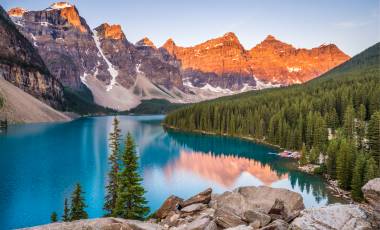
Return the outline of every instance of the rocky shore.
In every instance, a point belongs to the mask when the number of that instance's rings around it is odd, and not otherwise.
[[[29,228],[35,230],[97,229],[118,230],[122,229],[129,230],[217,230],[221,229],[238,230],[251,230],[255,229],[268,230],[281,230],[290,229],[294,230],[309,229],[380,229],[380,214],[380,177],[369,182],[362,188],[367,204],[333,204],[317,208],[305,209],[303,200],[300,194],[284,189],[259,186],[240,187],[232,191],[228,191],[221,194],[214,194],[210,188],[186,200],[173,195],[166,199],[160,208],[153,214],[151,219],[145,221],[129,220],[118,218],[102,218],[56,223]]]

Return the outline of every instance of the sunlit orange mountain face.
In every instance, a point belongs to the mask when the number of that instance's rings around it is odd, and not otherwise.
[[[269,165],[264,165],[259,162],[252,159],[229,155],[221,155],[217,156],[210,153],[196,152],[190,152],[185,150],[181,150],[179,157],[165,167],[164,170],[166,175],[169,179],[177,172],[181,170],[189,171],[203,178],[214,182],[227,189],[232,189],[241,175],[246,172],[261,182],[262,184],[270,186],[271,184],[280,180],[288,178],[287,174],[282,175],[278,175],[275,171],[271,169]]]
[[[66,88],[78,92],[86,91],[91,93],[95,103],[104,107],[121,111],[128,110],[137,106],[144,100],[157,99],[164,99],[173,103],[192,103],[247,91],[305,82],[318,76],[351,58],[333,44],[325,45],[310,49],[296,48],[270,35],[252,48],[243,46],[234,32],[228,32],[221,36],[190,47],[178,46],[172,39],[168,39],[161,47],[156,46],[147,36],[133,44],[129,39],[129,30],[123,32],[122,25],[117,24],[113,25],[103,22],[91,28],[76,6],[66,2],[56,2],[44,9],[34,10],[18,7],[9,9],[8,14],[18,29],[29,41],[41,57],[51,74]],[[18,80],[9,79],[12,83]]]

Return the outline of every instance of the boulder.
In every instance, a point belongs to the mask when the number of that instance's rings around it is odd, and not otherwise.
[[[261,230],[287,230],[289,226],[289,224],[283,220],[279,219],[272,222],[272,223],[262,228],[259,229]],[[308,229],[310,228],[306,228],[304,229]]]
[[[250,226],[244,225],[240,225],[235,227],[229,228],[225,229],[227,230],[253,230],[254,228]]]
[[[246,225],[246,222],[243,221],[234,211],[235,210],[225,207],[221,207],[216,210],[214,219],[216,222],[216,224],[223,228],[228,228],[237,226],[242,225]]]
[[[268,225],[271,220],[271,216],[268,215],[257,211],[251,210],[249,210],[243,213],[243,220],[249,223],[254,223],[253,226],[262,227]]]
[[[283,220],[287,219],[287,216],[285,210],[284,202],[282,200],[276,199],[275,202],[272,207],[269,211],[268,213],[272,219],[272,220],[279,219],[283,219]]]
[[[380,212],[380,178],[376,178],[369,181],[362,187],[362,191],[365,199],[374,209]]]
[[[216,223],[214,222],[216,221],[210,221],[210,222],[207,227],[203,230],[218,230],[218,227]]]
[[[211,230],[213,229],[208,226],[212,223],[211,222],[210,218],[206,217],[199,217],[188,223],[184,223],[178,226],[179,227],[170,228],[173,230],[203,230],[207,228],[208,228]]]
[[[110,230],[140,230],[142,229],[147,230],[151,230],[155,229],[158,230],[162,228],[156,224],[150,223],[145,223],[138,221],[131,221],[119,218],[113,218],[103,218],[91,219],[81,220],[70,222],[60,222],[28,228],[24,229],[39,230],[78,230],[82,229],[91,230],[105,229]]]
[[[207,204],[209,203],[211,199],[212,190],[213,189],[209,188],[208,189],[180,203],[180,207],[183,208],[192,204],[199,203]]]
[[[275,188],[271,188],[266,186],[261,186],[257,187],[253,186],[247,187],[241,187],[231,192],[226,192],[222,194],[217,196],[213,196],[213,200],[209,203],[211,207],[217,209],[221,207],[226,207],[233,210],[238,216],[243,217],[244,212],[249,210],[253,210],[258,211],[264,213],[269,213],[274,205],[280,205],[280,203],[283,203],[283,210],[282,214],[287,217],[293,217],[298,215],[300,211],[304,209],[303,199],[301,195],[286,189]],[[274,212],[276,210],[272,210]]]
[[[243,196],[244,196],[249,206],[255,207],[255,208],[263,211],[268,214],[277,200],[282,202],[284,206],[284,215],[288,217],[296,215],[302,210],[304,209],[304,205],[302,196],[295,192],[286,189],[278,188],[273,188],[265,186],[254,187],[255,186],[241,187],[235,190]]]
[[[372,229],[370,222],[368,221],[368,217],[364,210],[361,209],[358,205],[348,204],[332,204],[324,207],[314,208],[308,209],[301,211],[300,217],[296,218],[291,224],[290,228],[295,230],[308,229],[343,229],[347,230],[360,229]]]
[[[163,219],[167,217],[170,212],[174,211],[174,212],[178,211],[179,204],[184,200],[176,196],[172,195],[173,196],[168,197],[157,211],[156,210],[155,217],[159,219]]]
[[[198,203],[194,203],[196,204],[192,204],[183,208],[182,210],[181,208],[181,213],[184,213],[193,214],[197,212],[199,212],[207,208],[207,205],[206,204]]]

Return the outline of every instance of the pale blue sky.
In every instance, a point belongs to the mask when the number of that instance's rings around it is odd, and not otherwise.
[[[121,24],[128,40],[134,43],[145,36],[149,37],[157,46],[161,46],[169,37],[173,38],[177,45],[190,46],[221,35],[230,31],[235,32],[246,49],[250,49],[270,34],[285,42],[290,43],[297,47],[311,48],[326,43],[335,43],[338,47],[351,56],[380,41],[380,0],[193,0],[189,1],[171,0],[108,0],[104,1],[90,0],[71,0],[70,2],[76,5],[82,17],[86,19],[88,24],[93,28],[104,22],[115,24]],[[0,4],[7,10],[13,7],[19,6],[32,10],[44,9],[55,1],[46,0],[0,0]]]

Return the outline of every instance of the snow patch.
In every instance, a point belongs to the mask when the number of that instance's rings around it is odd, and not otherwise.
[[[69,7],[70,7],[74,6],[72,5],[67,2],[56,2],[58,3],[54,3],[49,7],[52,9],[61,9]]]
[[[106,91],[109,92],[113,88],[116,83],[116,79],[118,75],[118,71],[116,70],[112,64],[106,57],[103,52],[101,48],[100,40],[98,34],[96,30],[94,30],[93,33],[93,38],[95,42],[97,48],[99,52],[98,55],[100,58],[101,56],[106,63],[108,67],[108,71],[112,77],[109,85],[107,86]],[[99,55],[100,53],[100,56]]]
[[[205,86],[201,87],[201,89],[206,90],[207,90],[218,93],[222,93],[229,94],[234,92],[229,89],[224,89],[218,86],[218,87],[211,86],[211,85],[207,83]]]
[[[267,83],[260,80],[255,77],[254,76],[256,83],[256,89],[259,90],[269,88],[274,88],[281,87],[281,84],[274,84],[271,82],[269,82]]]
[[[38,47],[35,36],[31,33],[30,34],[30,35],[33,40],[33,45],[36,47]]]

